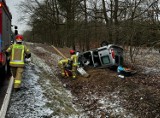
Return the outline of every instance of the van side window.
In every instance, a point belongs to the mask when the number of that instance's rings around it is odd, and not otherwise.
[[[103,64],[109,64],[110,62],[109,56],[102,56],[101,59]]]

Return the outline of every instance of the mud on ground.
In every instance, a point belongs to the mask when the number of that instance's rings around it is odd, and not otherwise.
[[[141,65],[135,66],[136,69],[138,73],[135,75],[131,77],[126,77],[125,79],[121,79],[117,77],[117,73],[115,71],[108,69],[85,68],[88,73],[90,74],[90,78],[85,78],[79,75],[77,79],[75,80],[70,79],[72,78],[62,78],[59,74],[59,69],[55,70],[55,72],[66,89],[71,90],[72,94],[78,98],[73,100],[74,104],[79,104],[84,108],[84,112],[89,112],[87,113],[91,116],[89,117],[95,117],[95,114],[99,114],[100,117],[121,117],[119,118],[128,117],[151,118],[159,118],[160,116],[160,74],[158,73],[154,73],[150,74],[148,73],[144,73],[143,69],[147,67],[147,61],[145,65]],[[47,64],[53,66],[57,66],[57,60],[55,60],[47,53],[42,52],[38,52],[35,48],[37,46],[42,47],[48,51],[51,52],[56,53],[52,47],[44,44],[33,44],[35,45],[30,45],[31,51],[46,61]],[[121,113],[115,114],[112,109],[117,109],[115,108],[110,106],[110,103],[107,103],[106,106],[109,106],[104,108],[104,101],[100,98],[104,98],[103,100],[108,100],[111,102],[117,101],[116,99],[118,99],[118,103],[116,102],[114,103],[122,106],[126,110],[125,112],[133,114],[134,115],[127,115],[129,116],[124,115],[124,112],[119,112]],[[62,49],[61,47],[60,51],[69,58],[69,48],[66,48]],[[151,57],[148,61],[152,61]],[[116,105],[114,106],[117,107]]]

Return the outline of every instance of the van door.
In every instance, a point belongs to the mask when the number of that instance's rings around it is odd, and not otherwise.
[[[86,51],[88,52],[84,52],[79,55],[78,60],[81,66],[95,66],[93,65],[94,63],[92,53],[92,51]]]
[[[104,48],[100,48],[98,51],[100,61],[102,66],[106,66],[107,67],[111,65],[111,60],[109,56],[109,51],[105,46]]]
[[[94,67],[98,67],[102,66],[99,56],[98,50],[95,50],[91,53],[93,53],[93,61],[94,63],[93,62]]]

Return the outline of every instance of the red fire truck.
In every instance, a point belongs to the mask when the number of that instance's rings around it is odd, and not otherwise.
[[[11,37],[12,33],[11,28],[11,22],[12,16],[6,4],[5,0],[0,0],[0,80],[6,73],[7,71],[8,73],[9,68],[8,64],[9,60],[7,58],[5,54],[5,50],[8,48],[11,43]]]

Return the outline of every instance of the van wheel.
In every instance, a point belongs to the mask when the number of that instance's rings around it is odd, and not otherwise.
[[[102,41],[102,43],[100,45],[101,47],[106,46],[109,44],[107,41]]]

